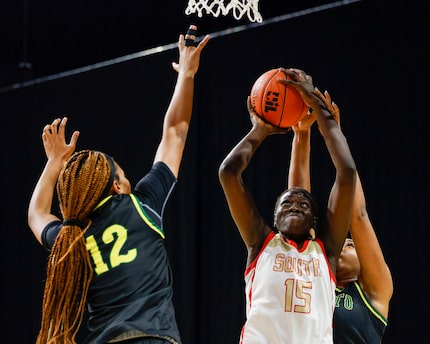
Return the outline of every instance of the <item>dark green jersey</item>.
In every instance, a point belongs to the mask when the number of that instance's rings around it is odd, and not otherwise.
[[[163,210],[177,180],[164,163],[156,163],[148,174],[143,177],[130,195],[118,195],[110,196],[103,200],[92,214],[92,223],[85,235],[86,244],[92,260],[94,271],[87,298],[88,304],[88,325],[89,335],[85,343],[97,344],[105,343],[125,333],[136,335],[152,335],[172,338],[172,342],[181,343],[176,321],[173,303],[172,273],[164,243],[165,236],[162,224]],[[49,249],[54,242],[56,234],[61,227],[61,223],[55,222],[47,226],[43,235],[45,247]]]
[[[384,332],[387,325],[387,320],[378,312],[374,308],[366,297],[358,282],[354,282],[342,289],[336,288],[336,299],[334,315],[334,344],[376,344],[381,343]]]

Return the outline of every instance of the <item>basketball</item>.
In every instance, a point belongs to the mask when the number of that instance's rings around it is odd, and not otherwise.
[[[296,124],[307,112],[309,107],[304,102],[300,94],[294,88],[283,85],[276,80],[281,79],[291,79],[280,68],[268,70],[258,77],[252,87],[250,97],[250,103],[253,110],[257,115],[265,121],[280,128],[287,128]]]

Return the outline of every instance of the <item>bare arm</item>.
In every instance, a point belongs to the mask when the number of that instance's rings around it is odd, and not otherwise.
[[[310,153],[311,149],[310,145],[311,137],[311,128],[316,119],[315,115],[309,111],[296,125],[292,127],[294,134],[292,145],[290,164],[288,179],[288,187],[301,187],[311,192],[310,167]],[[315,90],[316,95],[321,99],[336,121],[339,125],[340,118],[339,109],[331,100],[331,95],[326,91],[323,95],[317,88]]]
[[[328,258],[333,271],[335,271],[336,263],[339,256],[351,222],[353,197],[355,189],[356,179],[356,168],[347,141],[342,132],[339,126],[325,105],[323,100],[318,96],[312,83],[312,78],[301,70],[293,69],[286,69],[285,72],[291,76],[292,80],[280,80],[281,83],[294,87],[300,92],[305,102],[313,111],[316,117],[320,133],[321,133],[336,171],[336,178],[331,190],[327,207],[327,222],[326,226],[323,230],[321,237],[325,245]]]
[[[388,315],[389,305],[393,292],[393,283],[391,273],[386,263],[380,246],[367,212],[365,198],[361,182],[358,173],[357,178],[352,211],[352,217],[350,229],[354,241],[354,245],[360,262],[361,272],[359,277],[359,281],[372,304],[386,319]],[[310,186],[309,165],[305,159],[309,159],[310,149],[310,141],[302,138],[306,136],[307,128],[310,136],[310,130],[309,119],[305,118],[306,122],[301,121],[293,129],[295,134],[293,142],[290,168],[289,175],[289,186],[296,186],[303,187]],[[323,94],[317,90],[315,91],[323,101],[340,127],[340,114],[338,106],[332,101],[328,91]]]
[[[70,143],[66,143],[65,138],[65,127],[67,122],[67,118],[61,119],[57,118],[52,123],[45,126],[42,133],[42,139],[47,159],[45,166],[32,194],[28,209],[28,224],[37,240],[41,243],[41,234],[44,227],[50,222],[59,218],[51,213],[51,210],[57,179],[61,169],[66,161],[74,152],[79,134],[76,130],[72,135]]]
[[[182,158],[192,113],[194,89],[194,78],[199,66],[201,52],[210,38],[207,34],[197,47],[191,46],[185,46],[185,40],[183,35],[180,35],[178,44],[179,52],[179,63],[173,63],[173,68],[178,72],[178,76],[173,95],[164,119],[162,137],[153,162],[162,161],[167,164],[175,176],[178,177],[179,168]],[[190,26],[194,30],[198,29],[194,26]],[[187,35],[186,39],[190,38]]]
[[[351,232],[356,250],[360,263],[360,272],[359,281],[368,297],[377,310],[387,318],[389,307],[389,303],[393,293],[393,283],[391,273],[386,263],[380,246],[367,212],[365,198],[360,178],[357,175],[357,184],[355,194],[352,220],[351,225]]]
[[[244,171],[248,166],[255,152],[267,136],[282,131],[262,121],[251,109],[248,97],[248,109],[252,124],[252,128],[231,151],[222,162],[219,168],[219,179],[225,195],[229,208],[232,217],[248,250],[248,265],[252,262],[258,253],[265,238],[271,230],[271,228],[262,217],[255,203],[252,195],[243,180],[242,175]]]
[[[358,278],[359,282],[362,286],[367,296],[378,311],[387,318],[389,307],[389,303],[393,294],[393,283],[391,273],[386,263],[380,246],[367,212],[365,196],[359,175],[357,172],[357,178],[353,204],[351,225],[350,230],[352,235],[356,251],[360,264],[360,274]],[[340,126],[340,112],[338,107],[335,103],[331,101],[330,95],[326,92],[325,94],[326,104],[330,109],[330,111]]]
[[[288,188],[295,187],[301,187],[311,192],[310,169],[310,150],[311,128],[316,119],[312,113],[309,113],[300,121],[296,125],[292,127],[294,133],[291,152],[290,163],[288,178]]]
[[[364,290],[367,296],[378,311],[387,318],[389,307],[389,303],[393,294],[393,283],[391,273],[386,263],[380,246],[367,212],[365,196],[359,175],[357,172],[357,178],[353,204],[351,225],[350,230],[353,237],[354,244],[360,264],[360,274],[358,279]],[[338,107],[331,99],[329,94],[325,91],[325,103],[334,117],[340,127],[340,112]]]

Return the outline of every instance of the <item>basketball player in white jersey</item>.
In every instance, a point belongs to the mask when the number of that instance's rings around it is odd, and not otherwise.
[[[316,230],[317,218],[316,204],[309,192],[301,188],[294,188],[283,191],[277,199],[274,211],[274,228],[262,217],[250,192],[244,182],[242,175],[258,147],[268,136],[286,132],[262,121],[252,110],[247,100],[252,124],[252,128],[231,151],[220,165],[219,178],[224,191],[231,215],[247,248],[248,254],[245,272],[246,312],[246,321],[243,326],[240,338],[240,344],[312,344],[333,343],[332,324],[335,296],[335,279],[336,263],[339,256],[350,225],[353,199],[356,182],[356,167],[347,142],[340,128],[326,107],[323,100],[317,95],[310,76],[298,69],[285,69],[286,74],[293,80],[278,80],[287,87],[293,87],[299,91],[303,99],[315,114],[319,128],[336,171],[336,176],[328,200],[325,223],[320,225],[321,230]]]

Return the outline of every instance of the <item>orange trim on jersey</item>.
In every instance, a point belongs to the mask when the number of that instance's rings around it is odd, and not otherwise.
[[[271,231],[266,237],[262,246],[257,256],[245,270],[244,275],[245,276],[256,266],[258,259],[263,251],[270,241],[276,234],[275,232]],[[313,241],[317,242],[320,247],[322,251],[328,267],[331,280],[334,281],[335,285],[337,284],[335,273],[333,272],[326,253],[324,245],[320,238],[315,238]],[[284,237],[284,239],[287,243],[296,247],[299,252],[303,251],[308,247],[310,240],[306,240],[304,244],[301,249],[298,249],[297,243]]]
[[[328,268],[329,268],[330,277],[334,282],[336,286],[337,282],[335,274],[332,270],[331,266],[328,259],[325,249],[324,243],[322,242],[320,238],[317,238],[313,240],[316,241],[318,243],[322,250],[324,256],[327,263]]]

